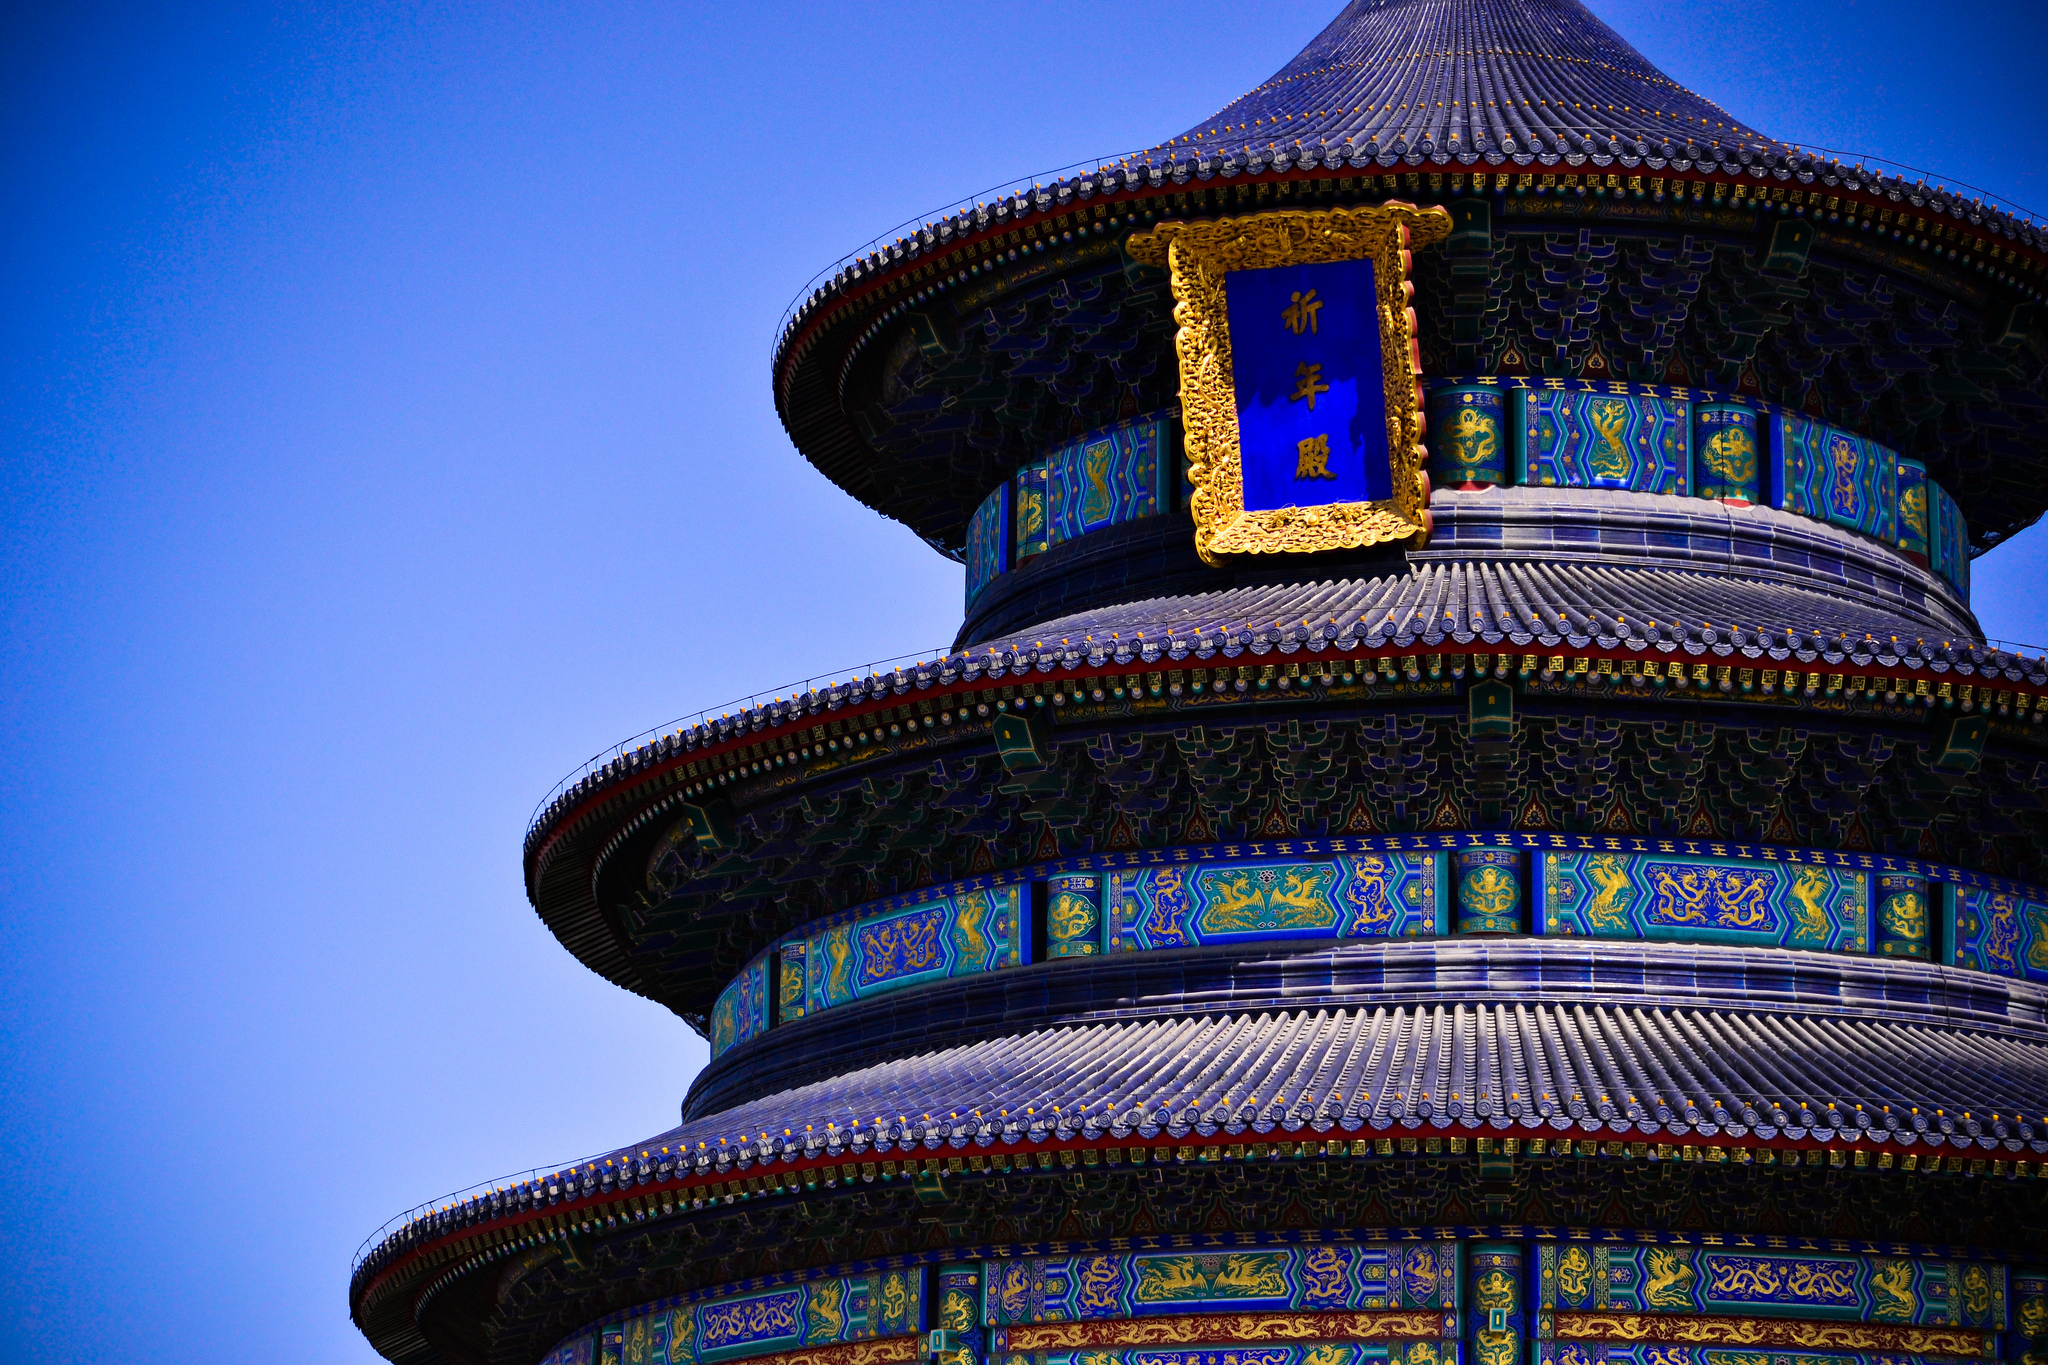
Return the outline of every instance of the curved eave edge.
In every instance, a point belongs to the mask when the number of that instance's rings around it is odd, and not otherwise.
[[[2048,692],[2048,663],[1977,645],[1915,643],[1895,655],[1857,648],[1872,641],[1828,641],[1772,633],[1770,646],[1714,638],[1655,645],[1651,641],[1521,633],[1368,635],[1359,641],[1361,622],[1341,628],[1302,625],[1171,637],[1166,641],[1130,641],[990,646],[982,652],[949,654],[934,662],[829,687],[795,700],[774,702],[643,745],[578,783],[536,820],[525,841],[528,898],[553,929],[556,923],[541,890],[566,839],[673,789],[685,764],[728,757],[747,745],[807,728],[829,713],[833,719],[853,719],[890,706],[914,692],[936,700],[988,686],[1008,677],[1087,679],[1210,661],[1213,657],[1298,660],[1305,645],[1310,660],[1412,659],[1439,652],[1567,652],[1560,657],[1622,663],[1688,662],[1763,669],[1817,665],[1846,678],[1876,678],[1923,673],[1930,679],[2009,690],[2032,701]],[[1711,629],[1688,634],[1719,637]],[[587,876],[578,890],[589,895]]]
[[[801,452],[844,489],[870,507],[876,506],[859,488],[852,461],[864,445],[831,402],[822,427],[817,416],[792,410],[794,371],[826,336],[878,304],[901,295],[919,280],[959,266],[973,249],[1033,218],[1069,212],[1081,204],[1136,202],[1181,192],[1190,180],[1251,179],[1298,181],[1346,174],[1495,172],[1506,166],[1514,173],[1605,174],[1609,165],[1726,184],[1820,185],[1848,199],[1878,207],[1895,204],[1950,218],[1961,229],[1984,242],[2001,237],[2040,275],[2048,273],[2048,240],[2037,227],[2004,213],[1889,176],[1863,180],[1807,158],[1774,167],[1695,163],[1657,158],[1460,153],[1348,159],[1341,148],[1304,150],[1296,163],[1287,149],[1254,154],[1248,163],[1212,155],[1118,168],[1072,178],[929,224],[889,248],[848,265],[801,302],[779,338],[772,362],[773,389],[778,415]],[[1330,154],[1330,160],[1318,165],[1318,152]]]
[[[1146,1152],[1137,1164],[1207,1164],[1274,1159],[1249,1155],[1247,1145],[1274,1134],[1344,1149],[1331,1155],[1363,1160],[1412,1154],[1417,1141],[1443,1142],[1452,1156],[1477,1156],[1503,1142],[1559,1144],[1576,1156],[1652,1162],[1673,1161],[1773,1165],[1786,1152],[1823,1153],[1827,1166],[1918,1175],[1946,1170],[1981,1178],[2048,1179],[2048,1141],[1841,1129],[1726,1133],[1719,1125],[1536,1117],[1502,1123],[1469,1115],[1414,1129],[1399,1122],[1345,1124],[1301,1118],[1273,1121],[1146,1125],[1123,1135],[1064,1136],[1037,1132],[987,1139],[957,1136],[939,1145],[967,1169],[951,1170],[948,1156],[923,1157],[929,1143],[908,1143],[931,1174],[1000,1175],[988,1162],[990,1155],[1072,1164],[1069,1153],[1097,1170],[1104,1151]],[[424,1293],[439,1281],[563,1237],[594,1222],[647,1222],[653,1207],[663,1219],[752,1199],[797,1197],[822,1185],[864,1183],[885,1144],[864,1149],[753,1158],[635,1183],[545,1208],[495,1218],[449,1211],[445,1229],[397,1234],[368,1256],[351,1285],[351,1315],[361,1326],[393,1292]]]

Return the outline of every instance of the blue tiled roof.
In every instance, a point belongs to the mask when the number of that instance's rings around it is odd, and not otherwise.
[[[778,341],[776,370],[815,312],[843,294],[946,248],[965,235],[1069,209],[1076,201],[1224,175],[1377,167],[1559,165],[1725,174],[1878,194],[2039,249],[2045,240],[2038,224],[1943,187],[1817,157],[1749,128],[1720,107],[1671,81],[1574,0],[1356,0],[1283,71],[1179,136],[1118,162],[936,217],[908,235],[854,256],[792,306]]]
[[[1576,0],[1356,0],[1277,75],[1165,145],[1169,148],[1236,151],[1343,144],[1398,156],[1443,152],[1570,153],[1679,157],[1687,146],[1743,150],[1744,160],[1792,149],[1747,127],[1722,108],[1673,82]]]
[[[579,1166],[569,1181],[570,1199],[745,1164],[757,1174],[804,1159],[1160,1138],[1469,1133],[1835,1143],[1880,1140],[1908,1150],[2033,1159],[2048,1153],[2048,997],[2040,988],[1906,962],[1825,963],[1843,983],[1809,1002],[1799,968],[1816,955],[1732,948],[1508,942],[1339,947],[1317,959],[1385,957],[1385,989],[1346,1004],[1203,1012],[1191,1001],[1128,1009],[1130,1015],[1001,1035],[887,1060],[726,1108]],[[420,1216],[370,1251],[358,1278],[412,1247],[546,1201],[551,1175]],[[1560,964],[1577,964],[1580,982],[1541,981]],[[1866,993],[1884,1006],[1860,1014],[1849,997]],[[1763,1005],[1744,1001],[1752,981],[1762,987]]]
[[[2048,992],[2024,982],[1966,970],[1937,969],[1909,960],[1702,943],[1679,945],[1546,936],[1484,940],[1458,937],[1112,954],[960,980],[945,987],[878,998],[784,1024],[713,1061],[692,1084],[682,1112],[692,1143],[719,1125],[763,1094],[783,1095],[905,1056],[947,1054],[997,1033],[1014,1036],[1137,1018],[1211,1018],[1474,1009],[1596,1006],[1609,1011],[1682,1010],[1705,1016],[1762,1015],[2002,1034],[2048,1049]],[[859,1115],[857,1107],[825,1117],[844,1126]],[[1410,1118],[1453,1117],[1423,1108]]]
[[[1784,535],[1723,547],[1719,565],[1703,564],[1700,547],[1663,545],[1618,516],[1612,525],[1643,540],[1636,548],[1534,542],[1544,524],[1500,515],[1501,552],[1481,551],[1447,535],[1403,570],[1370,577],[1300,580],[1140,600],[1065,615],[981,641],[933,659],[767,703],[642,744],[568,784],[536,817],[526,839],[529,852],[559,818],[596,794],[684,753],[862,702],[985,678],[995,668],[1017,678],[1113,665],[1155,667],[1168,660],[1312,661],[1324,650],[1617,650],[1767,669],[1783,664],[1898,670],[1899,676],[1993,685],[2048,686],[2048,661],[1993,647],[1929,599],[1917,604],[1885,594],[1846,536],[1766,508],[1743,515],[1786,527]],[[1608,499],[1617,510],[1632,502],[1684,503],[1648,495],[1578,493]],[[1495,490],[1492,506],[1511,513],[1519,490]]]
[[[678,1150],[716,1149],[762,1132],[799,1136],[767,1144],[799,1156],[807,1130],[824,1151],[826,1125],[876,1127],[895,1141],[929,1146],[1157,1134],[1384,1130],[1419,1123],[1469,1129],[1536,1123],[1556,1131],[1832,1139],[1840,1133],[1896,1136],[1939,1125],[1936,1109],[2019,1151],[2048,1134],[2048,1046],[1989,1035],[1850,1018],[1496,1001],[1476,1006],[1443,1004],[1100,1023],[1004,1037],[877,1065],[711,1115],[649,1141]]]
[[[1709,574],[1597,565],[1462,560],[1418,565],[1407,572],[1372,578],[1250,587],[1127,603],[1049,621],[1005,639],[976,644],[968,652],[1035,651],[1054,640],[1106,643],[1111,635],[1183,638],[1195,654],[1209,644],[1292,641],[1291,630],[1305,625],[1363,638],[1366,647],[1535,645],[1640,650],[1666,645],[1698,653],[1718,643],[1748,659],[1781,660],[1839,650],[1846,636],[1854,652],[1895,657],[1928,652],[1917,637],[1903,637],[1899,617],[1857,602],[1781,583]]]
[[[1966,511],[1973,543],[1987,549],[2040,516],[2028,475],[2040,444],[2018,345],[2039,298],[2044,229],[1969,192],[1813,153],[1764,134],[1664,76],[1574,0],[1359,0],[1277,75],[1179,136],[1041,183],[1019,182],[988,201],[963,202],[839,262],[789,307],[772,364],[777,408],[799,450],[840,487],[956,555],[975,505],[1033,452],[1111,418],[1101,395],[1130,393],[1156,405],[1170,354],[1150,328],[1162,315],[1151,303],[1093,315],[1089,345],[1060,380],[1045,375],[1048,356],[993,353],[999,379],[966,365],[944,381],[913,363],[919,406],[885,403],[851,357],[915,311],[944,319],[978,317],[998,293],[1017,306],[1016,317],[1074,352],[1075,325],[1049,298],[1034,313],[1029,291],[1092,280],[1115,268],[1111,244],[1157,216],[1241,211],[1317,178],[1317,202],[1373,202],[1394,190],[1387,173],[1411,172],[1399,195],[1434,201],[1475,193],[1484,174],[1493,194],[1589,196],[1582,233],[1630,235],[1658,220],[1616,216],[1617,196],[1664,201],[1667,179],[1743,204],[1840,223],[1816,253],[1831,265],[1896,258],[1907,272],[1966,298],[1988,288],[2005,376],[1957,383],[1935,440],[1910,434],[1924,416],[1887,415],[1885,436],[1938,463]],[[1822,410],[1853,425],[1900,374],[1945,366],[1954,316],[1930,330],[1931,315],[1899,332],[1911,345],[1869,331],[1868,379],[1838,395],[1839,359]],[[1762,390],[1799,403],[1818,362],[1764,354],[1757,360]],[[1685,331],[1690,360],[1724,367],[1744,361],[1705,320],[1668,317]],[[1543,339],[1561,349],[1544,363],[1582,364],[1594,335],[1583,318]],[[963,347],[955,366],[980,355],[990,329],[979,323],[930,341]],[[1726,252],[1712,275],[1745,294],[1762,287]],[[1861,315],[1863,287],[1829,282],[1817,295]],[[1440,279],[1419,281],[1424,317],[1453,302]],[[1666,298],[1632,266],[1617,288]],[[1534,279],[1532,265],[1501,258],[1493,277]],[[997,394],[1014,391],[1003,425],[987,417]],[[1730,219],[1709,235],[1736,246],[1744,231]],[[1470,360],[1451,353],[1425,356],[1431,371]],[[1028,269],[997,266],[1032,252]],[[1493,237],[1510,236],[1499,207]]]
[[[1407,552],[1408,571],[1319,583],[1296,581],[1252,588],[1180,594],[1068,613],[1020,628],[983,632],[975,650],[1061,638],[1233,628],[1268,629],[1277,624],[1351,623],[1403,645],[1431,634],[1458,641],[1525,644],[1540,636],[1601,638],[1607,647],[1641,648],[1664,639],[1705,644],[1709,626],[1726,639],[1730,629],[1899,641],[1899,650],[1980,639],[1976,625],[1942,582],[1875,541],[1763,506],[1735,511],[1706,500],[1614,491],[1504,488],[1481,493],[1437,492],[1432,504],[1437,529],[1425,549]]]

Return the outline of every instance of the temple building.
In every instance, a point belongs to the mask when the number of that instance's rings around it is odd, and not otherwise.
[[[791,311],[773,360],[773,398],[796,448],[836,485],[964,565],[963,623],[949,653],[623,745],[544,804],[522,854],[531,904],[566,949],[604,978],[665,1005],[712,1047],[673,1128],[564,1169],[502,1180],[394,1219],[353,1266],[350,1311],[378,1352],[401,1365],[1882,1365],[2048,1358],[2048,663],[1988,645],[1970,607],[1970,564],[2048,509],[2048,236],[1975,196],[1802,152],[1674,83],[1574,0],[1357,0],[1272,79],[1151,150],[952,212],[848,260]]]

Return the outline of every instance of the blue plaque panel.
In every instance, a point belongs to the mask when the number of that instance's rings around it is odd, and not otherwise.
[[[1374,264],[1365,259],[1231,272],[1225,279],[1246,511],[1381,500],[1392,496],[1392,468],[1387,436],[1385,382]]]

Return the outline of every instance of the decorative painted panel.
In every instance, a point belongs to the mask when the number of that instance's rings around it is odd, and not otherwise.
[[[1756,412],[1744,405],[1731,403],[1699,403],[1693,410],[1696,494],[1704,498],[1754,503],[1760,500],[1760,490]]]
[[[1012,532],[1010,565],[1014,567],[1048,548],[1049,512],[1047,486],[1047,463],[1041,459],[1021,468],[1012,480],[1011,516]]]
[[[1918,461],[1900,457],[1898,464],[1898,545],[1902,551],[1917,557],[1923,565],[1929,561],[1931,550],[1931,531],[1928,482],[1924,465]]]
[[[767,957],[755,958],[719,996],[711,1015],[711,1049],[714,1056],[766,1030],[768,1026],[768,1002]]]
[[[1928,883],[1925,878],[1906,874],[1880,874],[1876,883],[1874,923],[1877,953],[1882,956],[1910,957],[1925,960],[1929,957],[1931,906]]]
[[[1217,1252],[1140,1252],[989,1262],[985,1295],[985,1322],[992,1326],[1244,1310],[1332,1310],[1451,1309],[1457,1305],[1457,1246],[1444,1243],[1395,1246],[1312,1246]]]
[[[1535,933],[1790,946],[1909,955],[1917,938],[1934,960],[2009,975],[2048,972],[2048,889],[1916,859],[1766,845],[1718,846],[1700,842],[1531,832],[1441,833],[1297,838],[1093,854],[969,878],[853,908],[764,953],[720,996],[713,1024],[719,1050],[760,1030],[763,1007],[780,1023],[899,987],[1022,965],[1091,940],[1110,953],[1265,940],[1416,937],[1463,932],[1524,932],[1531,906],[1539,909]],[[1086,897],[1091,879],[1101,894],[1099,930],[1072,927],[1056,941],[1043,921],[1050,904],[1026,899],[1032,882]],[[1514,882],[1514,910],[1489,909],[1507,895],[1502,877]],[[1464,857],[1481,882],[1456,875],[1458,857]],[[1922,894],[1923,931],[1915,932],[1914,894]],[[1963,931],[1956,933],[1959,890]]]
[[[965,1365],[975,1365],[981,1354],[981,1263],[944,1264],[937,1270],[934,1301],[930,1309],[931,1326],[935,1331],[944,1333],[955,1349],[969,1352]]]
[[[1896,452],[1873,441],[1800,414],[1779,409],[1772,416],[1771,482],[1774,504],[1780,509],[1831,522],[1890,542],[1897,539],[1898,487]]]
[[[1396,1341],[1387,1343],[1327,1342],[1305,1345],[1265,1344],[1207,1348],[1167,1349],[1151,1348],[1099,1349],[1034,1354],[1030,1359],[1048,1365],[1443,1365],[1443,1349],[1431,1341]],[[1285,1320],[1272,1324],[1278,1337],[1288,1324]]]
[[[1521,1345],[1527,1329],[1525,1293],[1525,1250],[1521,1244],[1506,1242],[1478,1242],[1471,1247],[1469,1264],[1471,1349],[1472,1365],[1517,1365],[1522,1358]]]
[[[2022,1360],[2029,1365],[2048,1357],[2048,1268],[2026,1267],[2011,1272],[2010,1310],[2014,1335],[2027,1345]]]
[[[2048,982],[2048,902],[2026,899],[2014,893],[1959,886],[1951,889],[1954,900],[1954,964],[2009,977]]]
[[[807,1011],[807,971],[808,945],[804,940],[783,945],[776,953],[777,988],[776,993],[777,1023],[787,1023],[803,1017]]]
[[[1020,890],[1015,886],[943,898],[831,929],[808,940],[807,1003],[813,1011],[933,980],[976,974],[1021,962],[1018,933]]]
[[[1457,924],[1459,933],[1519,933],[1523,929],[1523,855],[1519,849],[1482,848],[1457,851],[1453,870],[1457,896]]]
[[[1575,1243],[1543,1245],[1540,1254],[1543,1309],[1785,1317],[2004,1330],[2008,1299],[2004,1267],[1991,1263],[1893,1257],[1664,1246],[1609,1246]]]
[[[668,1357],[668,1338],[670,1325],[667,1314],[654,1314],[629,1319],[620,1325],[622,1340],[621,1354],[623,1365],[652,1365],[656,1362],[666,1365]]]
[[[989,494],[970,518],[967,530],[965,558],[965,593],[967,602],[971,605],[986,585],[1009,568],[1011,546],[1009,542],[1008,513],[1014,485],[1005,483]]]
[[[1453,488],[1468,484],[1505,485],[1509,480],[1507,395],[1498,385],[1456,385],[1435,389],[1428,398],[1427,431],[1432,458],[1430,472],[1433,486]]]
[[[1930,556],[1932,571],[1949,581],[1966,605],[1970,597],[1970,550],[1967,526],[1958,505],[1942,486],[1928,481],[1931,545]]]
[[[767,973],[772,959],[778,963],[778,1022],[788,1022],[826,1008],[924,982],[974,974],[1022,963],[1018,934],[1020,887],[1010,886],[943,897],[844,924],[786,943],[754,960],[721,995],[712,1017],[712,1053],[714,1057],[767,1027]]]
[[[557,1346],[540,1360],[539,1365],[593,1365],[594,1340],[590,1335],[583,1335]]]
[[[1046,885],[1046,957],[1093,955],[1103,951],[1101,910],[1104,877],[1094,874],[1070,874],[1049,879]]]
[[[1548,853],[1540,861],[1541,933],[1557,935],[1765,944],[1836,951],[1868,951],[1869,872],[1832,867],[1672,855],[1616,853]]]
[[[1092,531],[1162,512],[1166,500],[1172,425],[1165,414],[1155,414],[1085,435],[1050,452],[1046,459],[1048,548]]]
[[[1178,864],[1107,874],[1107,903],[1114,906],[1125,951],[1189,946],[1204,943],[1299,938],[1374,938],[1424,936],[1439,933],[1448,855],[1385,853],[1326,860]]]
[[[1686,402],[1642,393],[1618,392],[1531,390],[1523,394],[1518,466],[1521,482],[1534,485],[1583,488],[1607,488],[1680,495],[1690,492],[1690,418]]]
[[[1813,1334],[1822,1344],[1801,1349],[1692,1346],[1659,1342],[1639,1343],[1600,1341],[1543,1342],[1539,1365],[1921,1365],[1929,1358],[1904,1351],[1855,1352],[1827,1350],[1826,1338],[1841,1334],[1839,1328],[1815,1328]],[[1739,1329],[1748,1326],[1739,1319],[1732,1325]]]
[[[622,1365],[712,1365],[798,1349],[909,1335],[923,1331],[923,1274],[919,1271],[896,1270],[823,1279],[631,1317],[614,1329],[621,1334]]]

